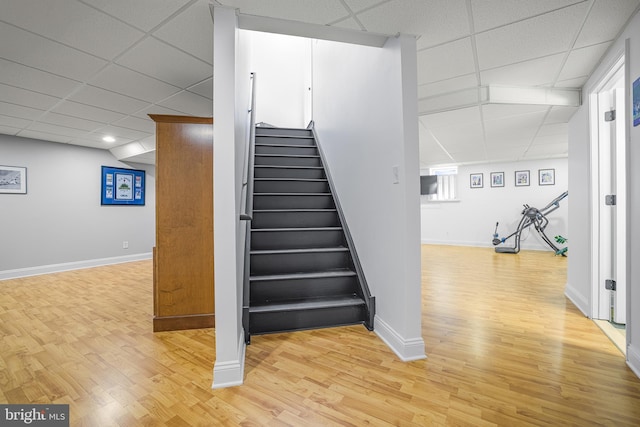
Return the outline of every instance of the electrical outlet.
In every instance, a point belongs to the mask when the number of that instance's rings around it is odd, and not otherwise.
[[[123,241],[123,246],[122,244],[123,249],[128,249],[129,245],[128,241]]]

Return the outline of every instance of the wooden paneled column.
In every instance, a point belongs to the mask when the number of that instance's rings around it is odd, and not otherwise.
[[[156,123],[156,247],[154,251],[154,308],[153,331],[160,331],[214,327],[214,316],[213,212],[213,119],[187,116],[149,115]]]

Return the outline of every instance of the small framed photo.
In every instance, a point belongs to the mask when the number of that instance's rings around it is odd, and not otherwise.
[[[25,167],[4,166],[0,165],[0,194],[27,194],[27,168]]]
[[[540,186],[547,185],[555,185],[555,169],[539,169],[538,174],[539,172],[539,184]]]
[[[504,187],[505,183],[504,182],[504,172],[492,172],[490,175],[491,183],[491,187]]]
[[[483,186],[483,174],[481,173],[476,173],[474,174],[470,174],[470,188],[482,188]]]
[[[521,171],[515,171],[515,186],[529,186],[530,184],[530,171],[528,170],[523,170]]]

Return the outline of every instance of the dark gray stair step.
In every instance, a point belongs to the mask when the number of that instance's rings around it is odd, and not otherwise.
[[[358,292],[357,274],[351,270],[276,275],[254,276],[250,277],[250,293],[251,305],[276,300],[314,298],[325,296],[353,295]]]
[[[320,166],[293,166],[271,165],[255,165],[254,173],[255,178],[293,178],[316,179],[320,179],[325,178],[324,169]]]
[[[251,225],[253,229],[270,228],[297,227],[332,227],[341,226],[340,222],[336,209],[295,209],[273,210],[254,210]]]
[[[305,146],[301,145],[268,144],[261,143],[256,143],[255,148],[255,154],[273,154],[296,155],[318,155],[318,151],[316,147],[309,145]]]
[[[254,193],[253,208],[257,210],[284,209],[329,209],[336,208],[331,193]]]
[[[330,191],[327,179],[312,179],[290,178],[254,178],[254,192],[259,193],[326,193]]]
[[[277,138],[261,136],[256,138],[256,153],[260,154],[264,154],[265,151],[273,150],[275,155],[279,149],[285,154],[292,151],[296,154],[318,154],[318,148],[313,138],[309,139]]]
[[[291,166],[321,166],[320,156],[316,155],[297,155],[255,154],[255,165]]]
[[[350,254],[347,248],[341,247],[334,248],[294,249],[270,250],[250,250],[250,276],[281,274],[298,273],[305,273],[348,269],[352,266]]]
[[[259,127],[255,127],[256,135],[272,135],[295,136],[299,136],[312,137],[313,135],[310,129],[291,128]]]
[[[366,315],[366,308],[363,300],[356,296],[349,297],[317,298],[308,300],[292,301],[287,303],[258,305],[250,308],[250,320],[249,327],[251,334],[260,334],[339,326],[363,323]]]
[[[279,249],[293,249],[334,247],[347,245],[346,244],[342,227],[329,227],[325,228],[283,228],[253,229],[251,233],[251,249],[256,250]]]

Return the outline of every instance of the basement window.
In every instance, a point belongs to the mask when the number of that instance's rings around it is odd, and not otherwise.
[[[457,201],[457,188],[458,166],[447,166],[445,167],[435,167],[429,169],[429,174],[437,176],[437,193],[426,196],[428,201]]]

